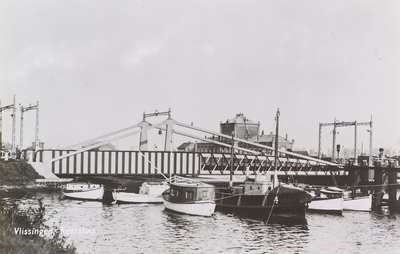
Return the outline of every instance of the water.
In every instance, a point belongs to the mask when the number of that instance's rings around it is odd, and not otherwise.
[[[400,253],[400,219],[398,214],[390,214],[386,209],[381,213],[346,212],[341,216],[314,214],[306,214],[306,221],[282,221],[278,223],[268,223],[261,221],[245,219],[216,212],[211,218],[177,214],[165,211],[163,205],[147,205],[127,204],[105,205],[100,202],[81,201],[64,199],[61,193],[32,192],[27,194],[19,194],[18,201],[27,206],[39,198],[43,198],[44,204],[48,205],[47,210],[48,221],[49,225],[55,224],[64,229],[64,234],[68,236],[68,243],[74,243],[79,253],[258,253],[382,253]],[[0,196],[17,196],[9,192]]]

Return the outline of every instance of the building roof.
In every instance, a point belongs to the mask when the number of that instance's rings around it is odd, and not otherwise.
[[[240,113],[235,115],[237,116],[231,119],[229,119],[225,122],[228,124],[235,123],[254,123],[253,121],[245,117],[243,113]]]
[[[193,143],[189,142],[185,142],[181,144],[177,149],[184,149],[190,146],[191,145],[193,145]]]
[[[259,143],[264,143],[273,142],[275,138],[275,134],[270,134],[266,135],[260,135],[258,138]],[[281,143],[285,142],[292,143],[292,141],[286,139],[286,138],[279,136],[278,142]],[[257,142],[257,137],[255,136],[256,137],[252,137],[249,141],[253,142]]]

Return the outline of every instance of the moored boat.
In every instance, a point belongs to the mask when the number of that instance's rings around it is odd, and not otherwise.
[[[115,195],[116,201],[119,203],[163,203],[162,193],[170,187],[166,182],[144,182],[139,189],[139,193],[128,192],[121,190],[116,190]]]
[[[326,198],[316,197],[312,199],[312,201],[308,204],[308,208],[307,211],[314,212],[318,212],[322,213],[333,214],[342,215],[343,211],[343,199],[342,197],[334,198]]]
[[[275,148],[274,152],[275,158],[273,175],[262,174],[257,172],[254,180],[249,178],[248,173],[248,167],[246,170],[246,180],[243,185],[234,187],[232,182],[234,164],[235,132],[232,132],[231,163],[229,189],[220,189],[216,194],[216,210],[227,213],[231,213],[250,218],[261,219],[268,219],[272,217],[289,217],[297,219],[305,219],[306,210],[308,204],[311,200],[311,196],[304,190],[298,187],[292,185],[278,184],[277,180],[278,156],[278,138],[275,139]],[[276,121],[276,131],[275,136],[279,138],[279,119],[280,113],[278,108],[275,119]]]
[[[76,199],[89,200],[101,200],[103,199],[104,191],[104,187],[100,184],[82,183],[76,182],[78,183],[68,183],[65,188],[62,192],[65,197]]]
[[[245,181],[244,185],[232,187],[232,190],[218,190],[216,194],[216,210],[225,213],[230,213],[249,218],[260,219],[268,219],[271,217],[288,217],[300,219],[304,219],[306,213],[307,205],[310,201],[311,197],[307,192],[300,188],[291,185],[281,184],[274,188],[272,188],[272,182],[264,180],[260,180],[260,177],[256,177],[253,182],[251,179]]]
[[[372,195],[367,195],[352,197],[345,195],[343,203],[343,210],[348,211],[355,211],[370,212],[372,207]]]
[[[215,186],[191,179],[174,176],[170,181],[170,188],[163,192],[162,196],[164,201],[164,205],[166,209],[176,212],[185,214],[203,216],[210,216],[214,213],[216,205],[214,200],[215,198]]]
[[[309,211],[328,211],[332,213],[339,212],[340,202],[341,204],[341,211],[363,211],[367,212],[371,211],[372,203],[372,195],[363,195],[360,193],[353,193],[350,191],[346,191],[342,189],[335,187],[325,187],[315,190],[316,196],[309,205]],[[341,198],[341,202],[339,201]]]
[[[343,209],[343,196],[342,191],[336,188],[332,189],[328,188],[324,189],[306,186],[301,187],[308,192],[309,192],[312,197],[311,201],[308,205],[307,211],[311,212],[324,213],[331,214],[342,215]]]
[[[326,187],[320,190],[321,194],[322,194],[328,197],[333,198],[342,197],[343,199],[343,210],[346,211],[360,211],[369,212],[371,211],[372,203],[372,195],[363,195],[362,193],[345,190],[335,187]]]

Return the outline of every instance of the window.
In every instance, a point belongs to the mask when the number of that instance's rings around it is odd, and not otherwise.
[[[186,192],[185,194],[185,198],[188,199],[192,200],[193,198],[193,192]]]
[[[208,194],[207,190],[203,190],[202,196],[203,198],[207,198],[208,196]]]

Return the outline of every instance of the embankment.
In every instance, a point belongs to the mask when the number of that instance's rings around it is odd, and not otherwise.
[[[0,161],[0,186],[5,187],[18,187],[35,186],[35,179],[43,179],[43,177],[38,174],[30,164],[24,161],[10,161],[6,162]]]

